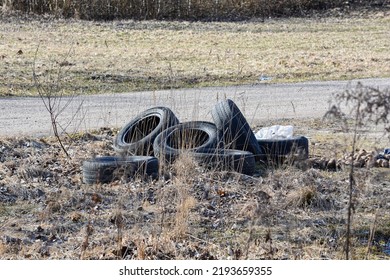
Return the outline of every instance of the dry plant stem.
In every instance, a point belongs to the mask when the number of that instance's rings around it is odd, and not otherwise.
[[[253,238],[253,221],[249,231],[249,236],[246,243],[245,248],[245,259],[248,259],[249,251],[250,243],[252,242]]]
[[[338,105],[333,105],[324,117],[331,116],[343,121],[347,128],[348,124],[347,120],[347,116],[350,115],[354,116],[354,120],[352,146],[350,168],[349,173],[348,206],[346,238],[344,249],[346,259],[350,259],[351,233],[352,214],[355,209],[354,205],[353,196],[354,188],[356,184],[355,179],[355,154],[357,143],[359,129],[366,126],[370,121],[376,125],[383,123],[385,134],[390,131],[388,116],[390,112],[390,105],[389,100],[390,92],[388,88],[382,91],[371,87],[365,87],[359,82],[354,90],[348,90],[343,93],[334,95]],[[344,114],[340,107],[341,102],[346,104],[344,105],[353,105],[350,114]]]
[[[371,253],[372,244],[374,239],[377,223],[378,213],[378,209],[375,214],[374,222],[373,223],[370,229],[370,233],[367,246],[366,260],[369,259],[369,256]]]
[[[53,93],[55,93],[51,91],[51,86],[49,91],[46,91],[41,84],[38,79],[35,68],[35,63],[37,56],[39,48],[39,45],[36,50],[33,67],[33,75],[34,83],[38,91],[39,95],[39,96],[42,100],[46,108],[50,115],[52,128],[53,128],[53,132],[61,148],[64,152],[67,157],[70,158],[70,156],[63,144],[58,132],[57,120],[57,116],[58,116],[55,111],[55,108],[56,100],[52,98],[54,98]],[[58,73],[58,78],[59,80],[60,73]],[[58,85],[58,81],[57,79],[57,84],[55,85]]]
[[[355,184],[354,173],[354,156],[357,138],[357,130],[359,125],[360,111],[361,100],[358,100],[358,101],[355,118],[355,122],[353,138],[352,147],[352,155],[351,166],[349,176],[348,204],[347,229],[346,239],[345,254],[346,259],[348,260],[350,256],[350,246],[351,232],[351,228],[352,212],[354,208],[353,199],[353,189]]]
[[[265,242],[269,242],[269,253],[270,259],[273,259],[274,258],[273,253],[274,252],[272,239],[271,234],[271,229],[268,228],[266,233]]]
[[[146,247],[145,240],[140,238],[139,238],[135,241],[137,248],[137,259],[140,260],[146,260]]]
[[[65,154],[68,158],[71,158],[69,154],[65,148],[59,135],[58,130],[57,123],[52,110],[51,107],[49,111],[51,118],[51,122],[53,129],[54,134],[61,148]]]
[[[117,227],[117,258],[119,259],[123,259],[122,250],[123,231],[123,217],[119,211],[118,213],[115,217],[115,223]]]
[[[87,225],[86,231],[86,235],[83,242],[81,246],[81,252],[80,259],[84,259],[85,257],[85,253],[87,248],[89,244],[89,239],[92,234],[93,230],[92,226],[91,225],[90,220]]]
[[[351,163],[351,169],[349,175],[349,191],[348,189],[349,195],[348,207],[347,222],[347,230],[346,237],[345,252],[345,256],[347,260],[349,259],[350,255],[350,244],[351,226],[351,222],[353,206],[352,196],[354,183],[354,171],[353,160]]]
[[[71,50],[70,49],[64,59],[60,64],[59,68],[56,74],[56,77],[52,78],[51,74],[49,74],[49,79],[47,85],[43,85],[39,80],[38,76],[36,72],[36,63],[39,46],[38,46],[35,53],[33,67],[33,75],[34,85],[37,89],[39,96],[43,102],[50,116],[53,132],[61,148],[67,157],[71,158],[64,145],[61,139],[60,134],[58,129],[60,125],[58,121],[59,116],[70,104],[75,96],[76,95],[72,95],[65,103],[61,105],[63,98],[63,92],[60,87],[60,84],[63,77],[62,76],[61,65],[65,65],[66,59],[70,54]],[[72,121],[81,108],[81,104],[72,118]]]

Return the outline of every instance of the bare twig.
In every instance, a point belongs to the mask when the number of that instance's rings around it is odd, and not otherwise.
[[[48,75],[46,83],[41,82],[37,73],[36,68],[37,55],[39,50],[39,45],[36,50],[34,60],[32,72],[33,72],[33,76],[34,84],[43,103],[50,116],[51,125],[55,136],[61,148],[67,157],[70,158],[70,156],[63,143],[60,136],[60,128],[63,133],[81,110],[82,102],[81,103],[66,126],[61,125],[58,120],[59,116],[69,107],[74,99],[78,95],[73,94],[66,98],[64,95],[64,91],[61,87],[61,82],[64,78],[63,67],[67,65],[66,60],[70,55],[72,50],[71,48],[64,58],[62,62],[60,62],[57,70],[53,69],[55,67],[51,67],[48,72]]]
[[[349,259],[350,255],[350,251],[351,229],[351,225],[352,213],[354,208],[353,197],[353,192],[355,184],[354,171],[354,155],[356,146],[359,123],[361,100],[358,100],[358,103],[356,109],[353,138],[352,147],[352,159],[350,165],[349,180],[348,199],[348,203],[347,226],[346,240],[345,251],[345,256],[347,260]]]
[[[367,260],[371,252],[372,244],[374,240],[376,229],[378,217],[378,209],[375,214],[374,220],[372,225],[370,229],[370,234],[368,240],[367,249],[366,258]]]
[[[80,259],[84,259],[85,257],[86,249],[87,249],[89,245],[90,237],[91,236],[93,232],[93,228],[89,219],[85,232],[85,236],[83,242],[81,246],[81,252]]]
[[[342,92],[334,95],[334,103],[325,115],[326,118],[334,118],[343,122],[345,130],[348,131],[348,116],[354,116],[353,120],[353,131],[351,158],[349,176],[348,199],[347,230],[346,228],[345,258],[350,259],[351,239],[351,231],[352,215],[355,208],[353,197],[354,189],[356,184],[355,179],[355,168],[354,155],[357,145],[359,130],[370,122],[374,123],[376,125],[382,124],[384,129],[384,133],[389,135],[390,129],[390,92],[389,88],[382,90],[376,88],[363,86],[361,83],[358,83],[355,89]],[[343,110],[349,111],[349,113],[344,113]]]

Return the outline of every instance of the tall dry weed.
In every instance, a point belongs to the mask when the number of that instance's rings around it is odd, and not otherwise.
[[[184,237],[189,231],[190,219],[190,214],[191,210],[195,207],[196,203],[196,199],[191,195],[191,189],[196,173],[197,164],[191,156],[185,153],[183,153],[175,162],[173,166],[174,171],[176,175],[173,182],[177,192],[176,205],[175,227],[172,232],[175,237],[180,238]]]
[[[390,87],[383,90],[372,87],[367,87],[360,83],[358,83],[355,88],[345,90],[344,92],[334,94],[330,108],[324,118],[336,119],[344,124],[344,132],[352,132],[352,145],[350,153],[351,159],[349,166],[348,193],[348,208],[347,219],[346,238],[344,251],[346,259],[350,259],[351,255],[352,231],[352,218],[357,202],[354,195],[359,184],[357,181],[355,160],[355,154],[358,150],[359,138],[363,131],[368,127],[373,125],[377,126],[381,125],[383,130],[383,136],[390,137]]]

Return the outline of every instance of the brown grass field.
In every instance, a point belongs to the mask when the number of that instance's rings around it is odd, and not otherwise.
[[[25,19],[4,17],[0,22],[0,77],[0,96],[37,95],[32,76],[33,66],[41,82],[53,81],[53,73],[62,72],[62,78],[58,82],[62,90],[67,94],[83,94],[140,90],[154,90],[164,88],[192,87],[267,82],[292,82],[310,80],[331,80],[390,76],[389,45],[390,15],[384,12],[378,12],[354,16],[296,19],[271,19],[264,22],[255,21],[234,23],[224,22],[197,22],[125,21],[97,22],[70,20],[51,20],[46,18]]]
[[[349,176],[350,165],[342,164],[338,170],[330,170],[323,164],[325,160],[347,158],[351,150],[352,133],[341,129],[339,121],[307,120],[282,120],[279,124],[293,124],[297,133],[310,138],[310,158],[306,160],[275,166],[256,166],[256,176],[245,176],[238,173],[206,170],[184,155],[171,166],[165,166],[158,180],[144,181],[136,178],[129,182],[119,180],[106,184],[85,185],[82,181],[81,165],[83,161],[96,155],[115,155],[112,143],[119,128],[107,128],[62,137],[70,158],[65,157],[55,138],[12,137],[0,139],[0,259],[292,259],[344,259],[345,255]],[[2,18],[0,25],[0,96],[37,95],[32,76],[33,65],[41,83],[52,82],[59,70],[64,74],[57,82],[65,94],[83,94],[151,89],[266,82],[285,82],[390,76],[390,17],[382,12],[363,17],[267,20],[263,22],[222,23],[139,21],[92,22],[73,20]],[[389,259],[390,221],[390,168],[375,166],[355,168],[350,259]],[[388,135],[378,135],[368,122],[363,130],[358,130],[357,151],[364,149],[378,154],[388,142]],[[260,76],[271,77],[270,81],[259,81]]]

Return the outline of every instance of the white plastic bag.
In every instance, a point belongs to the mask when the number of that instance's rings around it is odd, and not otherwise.
[[[257,132],[255,134],[256,139],[280,139],[289,138],[293,137],[293,129],[294,129],[292,125],[283,126],[279,125],[273,125],[275,126],[268,127],[264,127],[262,128]]]

